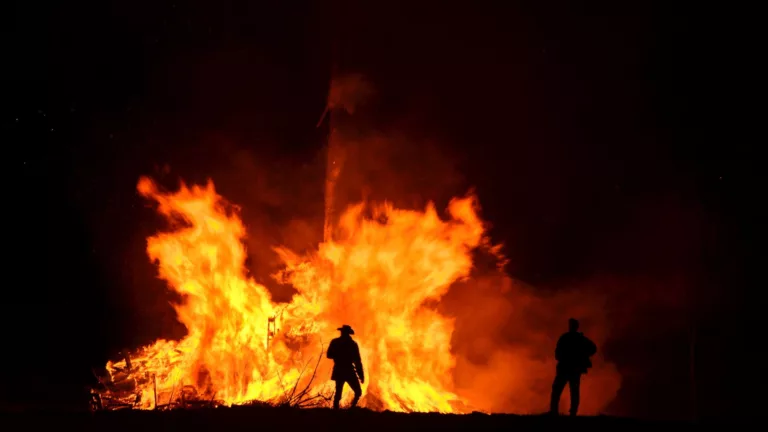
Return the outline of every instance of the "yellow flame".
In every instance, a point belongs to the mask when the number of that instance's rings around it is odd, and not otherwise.
[[[197,397],[232,405],[256,400],[280,403],[305,388],[307,397],[332,393],[330,374],[331,361],[324,358],[323,350],[341,324],[350,324],[354,328],[366,371],[363,406],[394,411],[423,411],[456,412],[463,401],[454,393],[451,374],[456,362],[450,351],[454,320],[441,315],[427,304],[444,296],[452,283],[468,276],[472,267],[471,250],[486,244],[483,224],[478,216],[475,197],[456,198],[449,204],[447,221],[440,218],[432,203],[423,211],[396,209],[390,204],[350,206],[341,216],[332,239],[320,244],[316,252],[303,257],[281,246],[275,249],[286,266],[274,276],[283,283],[289,283],[299,291],[288,304],[274,304],[267,289],[248,276],[245,267],[246,252],[243,242],[246,232],[236,209],[217,194],[211,181],[205,186],[182,186],[176,193],[162,193],[150,178],[142,178],[138,184],[139,193],[158,202],[158,211],[174,223],[175,230],[149,237],[146,252],[170,287],[182,295],[183,301],[175,306],[179,321],[186,326],[189,334],[180,341],[160,340],[131,354],[132,370],[125,370],[125,361],[106,365],[114,381],[128,377],[140,389],[142,408],[154,408],[156,390],[158,405],[178,398],[185,389],[193,388]]]

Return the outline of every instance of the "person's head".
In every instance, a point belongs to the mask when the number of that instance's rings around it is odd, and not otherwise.
[[[349,336],[354,334],[354,330],[348,325],[347,326],[346,324],[336,330],[338,330],[340,331],[342,336]]]
[[[578,331],[579,327],[579,322],[578,320],[574,318],[570,318],[568,322],[568,325],[569,331],[574,332]]]

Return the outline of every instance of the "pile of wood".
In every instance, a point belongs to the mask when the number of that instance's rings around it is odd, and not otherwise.
[[[216,394],[213,388],[201,389],[192,385],[180,385],[169,391],[165,390],[158,393],[156,376],[139,368],[134,368],[129,357],[125,355],[125,366],[111,365],[109,373],[102,374],[92,371],[99,383],[90,389],[91,398],[90,407],[92,411],[132,409],[152,409],[159,410],[182,409],[222,406],[225,402],[215,399]],[[322,345],[316,361],[312,359],[305,363],[295,383],[285,383],[284,394],[271,401],[253,401],[247,405],[261,405],[309,408],[329,406],[333,395],[312,391],[324,349]]]
[[[141,390],[143,382],[142,378],[146,379],[149,377],[137,377],[128,370],[118,370],[118,372],[112,375],[102,376],[94,372],[99,384],[91,388],[91,397],[90,406],[92,411],[103,410],[112,410],[137,408],[141,406],[142,398],[142,394]]]
[[[169,393],[159,394],[154,388],[153,377],[146,377],[144,382],[136,380],[117,383],[101,379],[99,385],[92,388],[90,406],[92,411],[131,409],[148,409],[165,410],[181,408],[187,409],[205,407],[215,407],[221,405],[221,401],[215,400],[214,396],[200,393],[196,387],[191,385],[184,386]],[[151,383],[153,390],[148,401],[142,400],[142,384]]]
[[[157,393],[155,376],[148,373],[142,373],[129,369],[130,363],[127,362],[128,366],[122,369],[117,368],[111,375],[101,376],[94,372],[99,384],[91,388],[91,397],[90,406],[92,411],[130,409],[152,409],[163,410],[181,408],[214,407],[220,405],[220,401],[215,400],[214,395],[199,392],[195,386],[188,385],[173,389],[171,392]],[[144,400],[149,393],[148,400]]]

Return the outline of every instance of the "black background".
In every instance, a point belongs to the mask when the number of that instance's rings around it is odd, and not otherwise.
[[[510,274],[536,285],[556,287],[600,273],[674,280],[682,276],[685,302],[701,301],[699,325],[700,357],[699,412],[725,414],[744,409],[753,342],[748,342],[747,288],[757,284],[747,271],[754,255],[757,185],[751,141],[740,135],[732,99],[740,80],[728,74],[735,66],[736,48],[728,42],[724,15],[712,27],[699,9],[644,2],[360,2],[152,2],[110,1],[51,4],[19,1],[9,16],[11,34],[3,38],[2,125],[5,161],[6,265],[2,304],[4,339],[2,400],[4,405],[46,404],[78,407],[92,368],[122,346],[146,343],[173,324],[147,330],[138,323],[153,319],[166,303],[143,304],[129,292],[153,278],[141,240],[155,230],[152,213],[135,194],[135,181],[166,163],[183,178],[200,182],[227,163],[210,156],[208,144],[223,136],[235,148],[248,148],[266,159],[316,160],[327,132],[314,126],[324,105],[333,59],[341,69],[362,73],[376,86],[375,126],[431,136],[456,158],[466,186],[475,186],[494,238],[507,244]],[[629,340],[613,348],[615,362],[645,365],[659,380],[627,380],[616,403],[621,413],[650,417],[688,416],[688,368],[666,366],[687,363],[686,334],[663,335],[654,330],[648,338]],[[651,315],[637,319],[637,335],[665,324]]]

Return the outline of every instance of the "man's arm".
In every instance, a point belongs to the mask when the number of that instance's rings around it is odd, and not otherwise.
[[[355,367],[356,371],[361,383],[364,383],[365,379],[364,372],[358,345],[355,342],[354,349],[354,354],[353,363]]]
[[[563,353],[563,336],[561,336],[558,340],[556,345],[555,354],[555,360],[557,361],[561,361]]]
[[[336,345],[334,344],[335,340],[333,340],[329,345],[326,355],[328,359],[332,359],[333,360],[335,359],[336,351]]]

